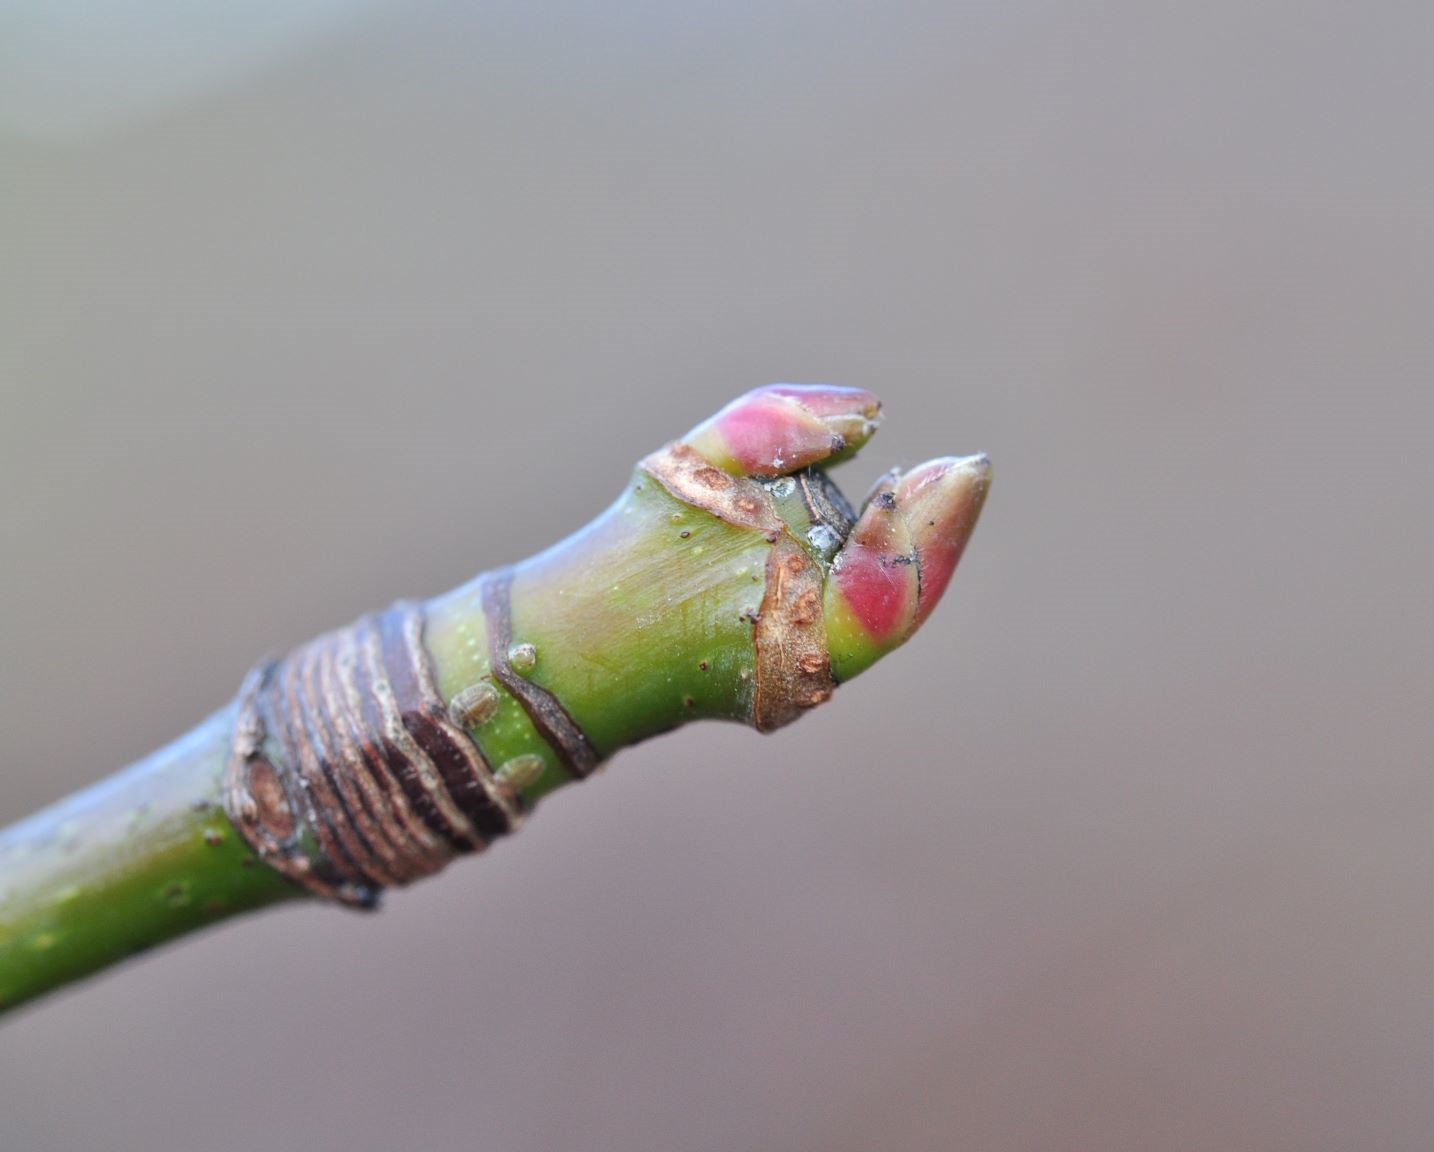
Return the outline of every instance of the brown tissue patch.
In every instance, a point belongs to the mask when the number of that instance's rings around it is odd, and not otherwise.
[[[825,654],[810,652],[797,659],[798,670],[809,675],[817,675],[825,671],[828,666],[828,660]]]
[[[272,765],[261,757],[257,757],[248,764],[248,791],[254,803],[252,809],[246,808],[246,815],[252,811],[254,819],[267,835],[278,841],[286,840],[294,831],[294,816],[277,775]]]
[[[784,534],[774,545],[767,564],[765,594],[754,625],[756,665],[753,722],[758,731],[771,731],[795,720],[804,710],[828,699],[834,686],[830,673],[821,600],[821,574],[817,566],[810,563],[795,540]]]
[[[702,487],[716,491],[721,491],[730,487],[732,477],[713,466],[708,465],[694,469],[693,478],[696,483]]]
[[[770,534],[783,532],[785,526],[772,508],[769,496],[760,484],[751,478],[731,475],[715,467],[695,450],[681,442],[671,444],[643,460],[640,467],[677,500],[708,512],[726,523]]]

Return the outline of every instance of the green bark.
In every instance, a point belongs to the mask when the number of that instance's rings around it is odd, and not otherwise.
[[[696,718],[744,720],[750,705],[753,659],[750,618],[760,603],[768,544],[760,535],[723,523],[674,499],[649,479],[636,478],[617,503],[582,532],[516,568],[512,588],[514,641],[533,645],[534,663],[528,679],[556,694],[605,760],[619,749]],[[428,641],[445,699],[489,675],[487,635],[478,597],[482,578],[430,604]],[[546,763],[542,775],[522,793],[531,802],[570,779],[517,705],[506,697],[500,715],[472,732],[492,764],[526,754],[539,755]]]
[[[224,814],[220,801],[220,777],[229,746],[234,709],[228,708],[207,719],[188,735],[108,779],[0,832],[0,1007],[6,1009],[156,945],[238,913],[303,894],[254,857]]]

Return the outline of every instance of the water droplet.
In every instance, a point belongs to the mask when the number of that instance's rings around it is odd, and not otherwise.
[[[840,537],[830,528],[822,523],[814,526],[807,532],[807,538],[820,552],[827,553],[833,551],[840,545]]]
[[[796,481],[789,475],[778,479],[770,485],[771,494],[778,499],[784,499],[792,494],[796,487]]]
[[[527,643],[516,643],[508,649],[508,658],[511,668],[520,675],[526,675],[534,669],[537,659],[537,651],[534,645]]]

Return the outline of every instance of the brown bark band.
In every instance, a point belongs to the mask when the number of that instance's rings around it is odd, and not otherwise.
[[[520,818],[514,798],[497,783],[472,737],[449,719],[423,640],[424,617],[420,607],[403,603],[330,634],[250,673],[240,694],[235,732],[225,778],[225,807],[232,821],[259,858],[315,894],[360,907],[372,906],[384,886],[406,884],[437,871],[457,854],[475,851],[517,827]]]

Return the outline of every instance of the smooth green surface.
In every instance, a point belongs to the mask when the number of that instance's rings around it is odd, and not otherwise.
[[[531,680],[555,694],[604,759],[624,747],[698,718],[750,722],[754,680],[753,624],[764,596],[766,563],[772,547],[763,532],[733,526],[676,499],[645,473],[638,472],[618,500],[583,530],[514,568],[511,596],[513,645],[532,645]],[[425,638],[436,667],[439,691],[446,699],[490,676],[487,633],[482,611],[480,579],[429,603]],[[495,682],[502,703],[491,720],[469,729],[495,770],[516,757],[538,756],[545,768],[521,794],[528,804],[571,780],[515,699]],[[779,479],[766,485],[789,532],[826,571],[841,540],[827,529],[816,530],[793,480]]]
[[[700,717],[745,720],[750,709],[753,660],[751,619],[761,604],[768,544],[761,534],[729,526],[672,498],[650,478],[640,473],[613,505],[586,528],[514,569],[511,599],[514,644],[532,644],[536,658],[527,676],[556,695],[604,758],[624,746]],[[489,676],[488,642],[478,580],[429,603],[425,636],[444,699]],[[515,757],[537,755],[545,769],[521,794],[530,803],[571,779],[512,696],[498,685],[501,704],[492,719],[470,730],[495,770]]]
[[[11,1008],[35,996],[167,940],[247,910],[302,895],[300,890],[254,859],[224,814],[220,801],[220,779],[231,733],[232,708],[210,717],[187,736],[112,777],[0,832],[0,1010]]]
[[[711,718],[746,721],[750,714],[754,672],[753,623],[762,601],[770,546],[762,533],[725,524],[710,514],[677,501],[651,479],[639,477],[612,508],[583,531],[524,564],[515,576],[512,595],[514,639],[534,644],[538,655],[530,679],[555,693],[603,756],[692,719]]]
[[[465,687],[486,680],[497,690],[498,707],[489,720],[468,729],[495,773],[501,772],[504,765],[524,757],[537,757],[543,766],[520,791],[527,804],[574,779],[534,727],[522,705],[509,692],[491,678],[487,630],[481,605],[481,576],[470,583],[428,603],[424,642],[434,662],[437,688],[447,702]]]

